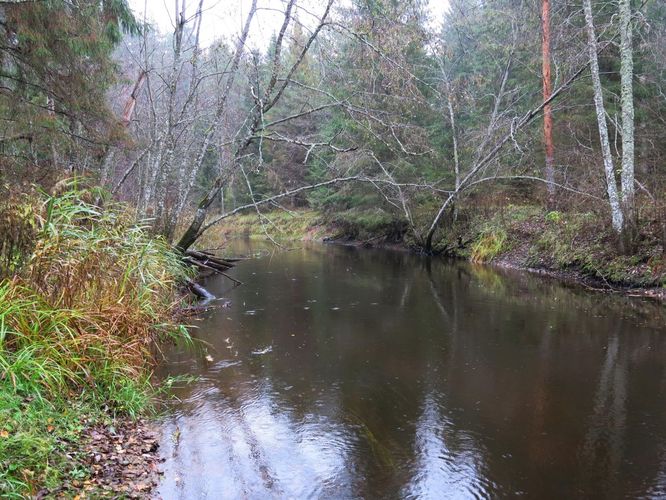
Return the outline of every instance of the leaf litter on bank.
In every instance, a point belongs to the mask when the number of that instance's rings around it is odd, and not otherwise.
[[[118,421],[113,425],[97,425],[86,430],[87,437],[80,446],[80,454],[85,456],[83,461],[88,470],[83,479],[70,478],[57,489],[40,491],[36,498],[40,499],[53,498],[121,498],[144,499],[150,498],[159,481],[161,473],[159,465],[163,460],[158,453],[159,443],[159,436],[154,425],[144,419]]]

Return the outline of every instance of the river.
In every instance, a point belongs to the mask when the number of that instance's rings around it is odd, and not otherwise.
[[[666,326],[663,306],[629,298],[590,292],[532,275],[387,251],[312,244],[288,251],[272,252],[238,265],[231,273],[245,284],[233,289],[225,278],[210,279],[205,286],[232,303],[205,313],[191,333],[203,342],[198,350],[171,348],[158,371],[160,376],[197,376],[196,381],[178,386],[163,425],[164,476],[158,494],[165,499],[224,498],[492,498],[523,495],[527,498],[666,497]],[[245,243],[233,251],[253,253],[261,248]]]

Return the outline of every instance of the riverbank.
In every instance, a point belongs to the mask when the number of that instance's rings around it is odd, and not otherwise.
[[[188,333],[173,316],[174,306],[182,301],[178,286],[190,275],[179,258],[163,240],[155,239],[134,224],[131,214],[123,206],[108,206],[102,211],[91,203],[97,193],[73,190],[54,196],[34,195],[0,204],[0,229],[11,229],[2,233],[0,297],[0,498],[45,497],[148,497],[157,477],[156,437],[144,417],[152,414],[158,389],[151,377],[158,345],[163,342],[189,342]]]
[[[150,493],[159,483],[159,465],[161,458],[158,452],[158,434],[150,420],[114,411],[99,402],[79,395],[45,401],[12,394],[4,387],[0,387],[0,489],[3,498],[118,498],[150,498]]]
[[[666,259],[663,251],[658,221],[641,226],[633,249],[625,253],[620,252],[614,235],[609,228],[604,226],[599,215],[591,212],[573,212],[545,211],[539,207],[510,205],[492,214],[476,214],[466,217],[444,243],[451,255],[473,261],[522,270],[577,284],[592,290],[648,297],[662,300],[666,299]],[[453,242],[462,242],[466,243],[458,246]]]
[[[659,220],[642,224],[632,252],[624,254],[619,252],[610,228],[603,226],[601,216],[592,212],[545,211],[542,207],[530,205],[508,205],[503,207],[484,210],[470,210],[460,209],[455,222],[450,221],[440,229],[435,248],[441,255],[497,266],[522,270],[577,284],[596,291],[614,292],[666,300],[666,260],[662,247]],[[242,237],[259,238],[271,237],[277,240],[319,240],[341,244],[370,247],[381,247],[399,250],[420,251],[404,222],[380,210],[362,212],[352,211],[329,217],[310,211],[268,213],[262,225],[254,213],[233,218],[222,226],[220,234],[209,238],[207,244],[213,247],[223,245],[220,235],[225,239]]]

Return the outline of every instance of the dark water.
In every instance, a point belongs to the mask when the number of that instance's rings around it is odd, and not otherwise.
[[[666,330],[663,306],[572,289],[538,277],[388,252],[316,245],[242,263],[232,273],[247,284],[227,292],[228,281],[208,282],[209,289],[232,300],[232,306],[207,313],[193,334],[208,343],[209,362],[203,353],[170,352],[162,374],[200,376],[198,382],[175,391],[181,400],[165,423],[162,450],[168,456],[160,494],[165,498],[492,498],[523,495],[527,498],[666,498]]]

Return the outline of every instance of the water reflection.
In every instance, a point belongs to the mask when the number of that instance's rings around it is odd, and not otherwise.
[[[473,436],[464,430],[457,428],[441,414],[441,404],[436,403],[434,395],[429,395],[425,399],[422,414],[417,423],[414,450],[415,461],[410,481],[403,490],[401,496],[407,498],[441,499],[444,492],[450,497],[470,498],[487,496],[497,489],[488,480],[484,457],[479,444]]]
[[[233,271],[246,285],[229,291],[222,280],[207,285],[232,300],[232,308],[214,310],[198,324],[194,334],[209,344],[206,352],[195,354],[174,350],[162,367],[163,374],[199,374],[199,382],[176,391],[181,401],[166,421],[162,446],[168,457],[160,494],[165,498],[483,498],[523,494],[530,497],[655,496],[666,494],[666,370],[666,348],[663,309],[649,304],[585,292],[520,273],[501,272],[484,267],[433,261],[396,253],[314,245],[241,264]]]

